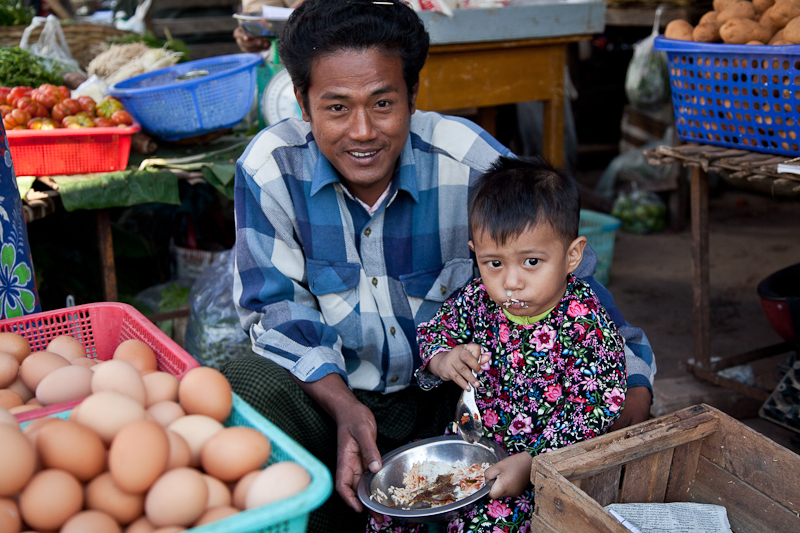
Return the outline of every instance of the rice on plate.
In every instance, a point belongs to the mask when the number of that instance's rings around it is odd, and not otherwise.
[[[487,463],[469,465],[464,461],[449,463],[438,461],[424,461],[413,465],[403,476],[403,487],[389,486],[388,491],[396,505],[403,509],[418,509],[442,506],[453,503],[479,491],[485,484],[484,472],[491,465]],[[379,489],[369,497],[377,502],[376,497],[386,502],[387,496]]]

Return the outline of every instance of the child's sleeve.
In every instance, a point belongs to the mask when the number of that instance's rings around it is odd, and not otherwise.
[[[596,298],[572,302],[579,306],[569,308],[562,323],[560,339],[562,345],[560,350],[551,352],[552,364],[557,368],[563,367],[559,380],[548,386],[544,396],[547,401],[555,403],[555,408],[551,410],[540,436],[528,450],[533,456],[600,435],[606,432],[620,414],[624,403],[626,388],[626,375],[624,342],[615,325]]]
[[[455,296],[449,299],[443,304],[430,321],[420,324],[417,328],[417,338],[422,364],[415,372],[420,387],[425,390],[429,390],[441,384],[442,380],[427,370],[427,366],[431,359],[439,353],[449,351],[459,345],[472,342],[473,320],[469,296],[471,284],[466,286]]]

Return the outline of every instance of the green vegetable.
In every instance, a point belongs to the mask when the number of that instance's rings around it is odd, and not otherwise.
[[[109,41],[113,44],[130,44],[138,42],[143,43],[151,48],[161,48],[166,46],[166,48],[183,54],[180,59],[179,63],[187,62],[190,58],[190,50],[184,41],[174,39],[166,28],[165,33],[167,37],[167,41],[163,41],[154,36],[153,31],[147,30],[144,35],[133,33],[117,37],[112,37]]]
[[[43,84],[62,85],[63,81],[62,77],[48,70],[46,66],[46,61],[18,47],[2,47],[0,51],[0,86],[10,87],[21,86],[38,87]]]
[[[0,0],[0,26],[6,26],[29,25],[32,19],[36,15],[35,9],[31,6],[27,6],[20,0]]]

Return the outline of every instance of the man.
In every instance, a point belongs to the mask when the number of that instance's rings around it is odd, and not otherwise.
[[[477,126],[463,119],[415,111],[415,98],[430,39],[416,14],[399,0],[306,0],[292,15],[281,36],[279,52],[293,80],[304,120],[286,120],[260,133],[237,163],[235,201],[237,232],[234,297],[244,329],[249,332],[257,357],[237,358],[223,369],[236,392],[332,469],[337,493],[311,518],[309,531],[358,531],[366,521],[360,505],[355,490],[363,472],[380,470],[381,454],[417,438],[439,436],[451,420],[460,389],[451,383],[428,392],[421,390],[412,376],[420,361],[415,336],[416,325],[431,318],[441,304],[476,274],[468,246],[467,199],[470,182],[500,156],[511,153]],[[630,389],[619,427],[647,419],[651,399],[650,386],[655,369],[647,337],[624,321],[608,292],[591,277],[597,259],[589,250],[576,274],[590,282],[626,339]]]

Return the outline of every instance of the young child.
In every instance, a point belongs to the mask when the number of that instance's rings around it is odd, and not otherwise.
[[[469,216],[471,245],[481,274],[441,307],[432,320],[417,327],[422,364],[416,375],[423,389],[450,379],[463,388],[476,387],[476,401],[484,423],[484,436],[500,444],[509,456],[485,471],[486,480],[495,480],[488,498],[448,524],[447,532],[528,532],[534,497],[530,477],[532,456],[605,433],[620,413],[626,393],[624,341],[588,284],[572,275],[582,258],[587,238],[578,236],[580,203],[578,186],[572,179],[539,160],[500,159],[474,186],[470,195]],[[425,531],[419,524],[398,525],[396,520],[385,520],[381,526],[370,520],[373,531]]]

